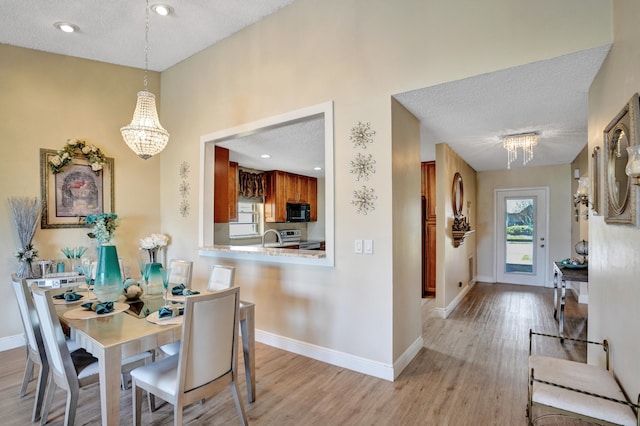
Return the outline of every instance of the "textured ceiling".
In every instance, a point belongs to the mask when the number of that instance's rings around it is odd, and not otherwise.
[[[139,68],[144,68],[145,0],[0,0],[0,43]],[[162,71],[292,3],[292,0],[149,0],[150,5],[161,3],[173,7],[174,13],[165,17],[150,12],[149,45],[149,70]],[[56,29],[53,24],[60,21],[76,24],[80,29],[78,33],[66,34]]]
[[[422,129],[422,161],[435,160],[434,147],[436,143],[446,143],[477,171],[505,169],[507,165],[507,153],[502,147],[501,136],[529,132],[538,132],[538,144],[534,149],[534,158],[526,166],[570,164],[587,143],[588,90],[611,46],[607,45],[521,66],[404,93],[394,96],[421,121]],[[522,151],[518,151],[519,158],[511,164],[511,168],[522,167]]]
[[[316,116],[308,119],[275,127],[255,133],[235,138],[215,144],[230,150],[230,159],[247,168],[266,171],[273,170],[282,170],[307,176],[320,177],[324,176],[324,119]],[[259,157],[263,154],[269,154],[272,158],[264,159]],[[321,167],[323,170],[313,170],[316,166]]]
[[[569,164],[587,143],[587,123],[588,89],[611,46],[604,46],[551,59],[400,94],[394,96],[422,122],[421,145],[422,161],[435,160],[435,144],[445,142],[477,171],[505,169],[507,156],[499,141],[503,135],[533,131],[539,132],[539,144],[534,150],[535,156],[528,166]],[[145,0],[0,0],[0,43],[144,69],[144,38]],[[161,0],[175,9],[174,14],[164,18],[150,12],[149,51],[149,70],[162,71],[290,4],[295,0]],[[245,139],[243,146],[268,147],[272,157],[270,165],[254,163],[256,168],[284,168],[276,163],[279,158],[286,158],[289,165],[294,164],[299,173],[316,165],[324,154],[321,146],[323,126],[307,123],[273,131],[254,140]],[[54,28],[53,23],[66,20],[80,27],[79,33],[66,34]],[[238,152],[235,156],[248,163],[249,152]],[[510,167],[522,167],[521,156]],[[293,152],[292,146],[303,148]],[[276,138],[272,132],[282,132]],[[151,5],[161,1],[150,0]]]

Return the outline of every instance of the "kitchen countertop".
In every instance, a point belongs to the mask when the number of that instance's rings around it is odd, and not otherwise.
[[[298,249],[296,250],[288,249],[287,246],[296,246],[300,243],[284,243],[282,246],[277,243],[267,243],[263,248],[262,244],[254,245],[217,245],[200,248],[205,251],[237,253],[258,254],[269,256],[278,256],[304,258],[317,259],[322,259],[326,257],[325,251],[319,250],[306,250]]]

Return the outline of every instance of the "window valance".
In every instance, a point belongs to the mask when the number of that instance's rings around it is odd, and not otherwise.
[[[266,192],[266,178],[264,173],[251,173],[241,169],[238,171],[239,177],[239,194],[247,198],[261,198],[265,196]]]

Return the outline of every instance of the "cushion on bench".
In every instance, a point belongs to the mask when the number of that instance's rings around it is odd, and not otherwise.
[[[534,368],[534,378],[620,400],[626,401],[625,395],[610,372],[602,368],[578,362],[536,355],[530,355],[529,360],[529,371]],[[533,381],[532,402],[618,424],[633,426],[637,425],[637,419],[634,412],[630,406]]]

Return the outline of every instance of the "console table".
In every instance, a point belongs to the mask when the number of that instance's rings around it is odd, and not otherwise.
[[[558,320],[559,324],[559,335],[563,338],[564,320],[564,314],[566,294],[566,281],[579,282],[588,282],[588,268],[569,268],[561,262],[554,262],[554,318]]]

